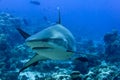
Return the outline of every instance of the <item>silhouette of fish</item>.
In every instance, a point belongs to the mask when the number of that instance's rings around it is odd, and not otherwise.
[[[40,5],[40,2],[36,0],[31,0],[30,3],[36,5]]]

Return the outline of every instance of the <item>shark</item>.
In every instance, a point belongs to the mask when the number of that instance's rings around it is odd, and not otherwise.
[[[57,23],[46,28],[39,32],[32,35],[29,34],[24,31],[20,28],[17,28],[18,32],[25,38],[25,41],[26,45],[30,47],[35,53],[35,55],[26,63],[24,65],[20,70],[19,73],[21,72],[30,66],[40,61],[51,59],[52,60],[66,60],[70,58],[74,53],[76,51],[75,38],[71,32],[64,26],[61,24],[60,13],[59,11],[59,19]]]

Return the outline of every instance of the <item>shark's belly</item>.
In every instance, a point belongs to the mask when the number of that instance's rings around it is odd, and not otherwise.
[[[47,50],[33,50],[35,51],[40,55],[46,57],[50,59],[57,60],[65,60],[71,57],[72,53],[71,52],[67,52],[62,49],[47,49],[49,50],[45,49]]]
[[[67,52],[67,49],[57,45],[53,44],[44,44],[44,49],[38,49],[40,48],[36,49],[33,49],[33,51],[34,51],[40,55],[48,58],[54,60],[65,60],[69,58],[70,58],[73,53],[71,52]],[[41,47],[41,46],[40,45],[40,47]],[[45,48],[46,48],[46,49],[45,50]]]

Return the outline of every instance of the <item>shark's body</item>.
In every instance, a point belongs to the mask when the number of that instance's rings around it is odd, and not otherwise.
[[[27,34],[27,36],[25,36],[26,40],[26,44],[31,47],[31,49],[35,52],[36,52],[35,56],[27,62],[24,66],[20,71],[20,72],[22,71],[31,65],[39,61],[40,60],[52,59],[53,60],[65,60],[71,57],[76,49],[75,45],[75,41],[74,37],[70,31],[63,26],[59,24],[58,24],[51,26],[31,36]],[[22,33],[20,30],[19,31]]]

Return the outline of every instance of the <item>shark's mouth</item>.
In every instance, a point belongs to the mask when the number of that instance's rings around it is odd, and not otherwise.
[[[29,40],[29,39],[25,41],[30,42],[38,42],[39,41],[43,42],[47,42],[52,39],[49,38],[44,38],[46,39],[37,39]]]
[[[34,47],[31,49],[35,50],[39,50],[50,49],[55,49],[51,47]]]

